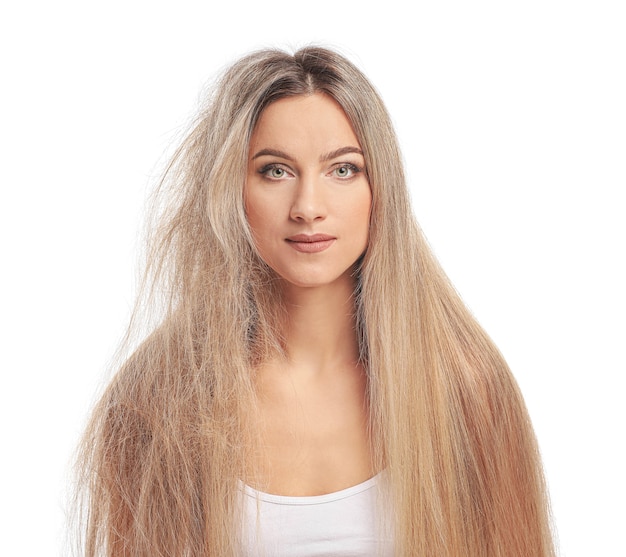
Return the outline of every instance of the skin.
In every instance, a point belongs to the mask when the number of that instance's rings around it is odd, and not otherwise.
[[[268,106],[261,115],[251,139],[246,183],[244,191],[247,217],[259,252],[279,277],[287,308],[283,332],[286,343],[286,357],[265,362],[256,370],[256,385],[259,397],[259,415],[254,418],[260,430],[262,452],[255,458],[251,483],[267,492],[295,496],[317,495],[337,491],[364,481],[373,475],[370,446],[367,430],[366,376],[359,362],[354,316],[354,264],[367,248],[371,199],[371,192],[359,143],[345,114],[335,101],[323,94],[282,99]],[[293,242],[303,235],[324,234],[326,239],[311,251],[306,242]]]

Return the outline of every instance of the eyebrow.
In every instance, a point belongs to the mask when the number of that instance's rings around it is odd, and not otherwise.
[[[347,146],[338,149],[334,151],[328,153],[324,155],[320,158],[321,162],[326,162],[333,159],[337,158],[346,154],[355,153],[363,156],[362,150],[356,147],[351,146]]]
[[[320,157],[320,162],[326,162],[346,154],[355,153],[363,156],[362,150],[357,147],[351,146],[345,146],[325,154]],[[283,151],[276,149],[266,148],[259,151],[251,158],[254,159],[264,156],[272,156],[289,160],[296,160],[292,157]]]

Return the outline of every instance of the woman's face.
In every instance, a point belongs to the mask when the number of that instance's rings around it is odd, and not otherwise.
[[[315,94],[308,96],[287,97],[270,104],[262,113],[251,137],[245,191],[245,209],[258,251],[266,263],[280,276],[291,284],[302,287],[322,286],[341,280],[351,280],[350,273],[356,261],[367,247],[371,201],[371,192],[365,170],[365,161],[358,141],[347,118],[339,105],[327,95]]]

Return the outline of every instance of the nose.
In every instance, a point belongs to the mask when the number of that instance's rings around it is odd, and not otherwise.
[[[327,213],[326,201],[322,185],[318,182],[322,180],[311,176],[302,176],[298,181],[295,189],[290,211],[290,218],[295,221],[302,222],[312,222],[326,219]]]

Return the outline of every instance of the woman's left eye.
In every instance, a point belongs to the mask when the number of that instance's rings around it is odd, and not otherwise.
[[[334,168],[332,172],[339,178],[342,179],[347,179],[352,177],[356,174],[362,170],[355,165],[351,164],[342,164]]]

